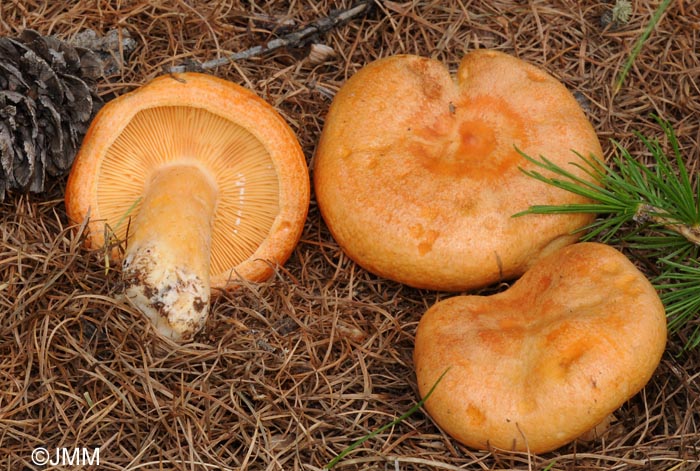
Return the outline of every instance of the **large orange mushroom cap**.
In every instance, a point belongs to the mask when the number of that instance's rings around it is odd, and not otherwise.
[[[414,361],[420,394],[425,395],[447,368],[445,375],[426,402],[425,407],[437,424],[461,443],[477,449],[495,448],[539,453],[550,451],[570,442],[602,422],[648,382],[659,363],[665,348],[667,327],[664,308],[654,288],[625,256],[610,246],[596,243],[580,243],[561,248],[540,260],[506,291],[492,296],[458,296],[439,302],[427,311],[420,320],[415,339]]]
[[[459,290],[475,288],[522,274],[533,260],[542,254],[577,240],[571,233],[591,221],[590,215],[510,217],[536,204],[562,204],[583,202],[582,198],[541,183],[523,174],[518,167],[531,168],[516,148],[534,157],[541,155],[562,166],[578,159],[575,154],[602,156],[599,140],[576,100],[562,84],[541,69],[501,52],[481,50],[466,54],[454,79],[442,63],[423,57],[403,55],[381,59],[366,66],[349,79],[338,92],[330,108],[315,156],[314,181],[319,208],[335,240],[354,261],[376,274],[420,288]],[[572,172],[590,178],[573,167]]]
[[[292,252],[302,232],[309,204],[310,184],[304,155],[294,133],[275,109],[252,92],[234,83],[205,74],[185,73],[159,77],[139,88],[108,103],[95,118],[85,138],[70,173],[65,198],[68,217],[77,223],[89,217],[87,242],[94,249],[116,241],[127,241],[124,270],[137,291],[126,295],[147,307],[140,306],[167,336],[188,340],[201,326],[206,315],[191,315],[208,304],[210,287],[216,292],[230,287],[235,280],[261,281],[271,275],[276,265],[284,263]],[[173,291],[188,291],[188,302]],[[116,259],[122,257],[118,251],[112,251]]]

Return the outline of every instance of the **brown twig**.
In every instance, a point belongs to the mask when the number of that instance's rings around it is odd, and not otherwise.
[[[694,225],[692,226],[680,223],[672,219],[665,216],[663,211],[649,204],[640,204],[633,219],[639,223],[652,222],[676,233],[682,236],[690,242],[696,245],[700,245],[700,227]]]
[[[214,68],[228,63],[251,58],[285,47],[297,47],[303,45],[306,39],[313,35],[326,32],[352,19],[365,14],[370,10],[374,0],[365,0],[348,9],[334,12],[328,16],[317,19],[301,30],[293,32],[282,37],[274,39],[262,45],[258,45],[240,52],[235,53],[223,58],[219,58],[200,63],[198,63],[168,67],[167,72],[172,73],[179,73],[191,70],[205,70]]]

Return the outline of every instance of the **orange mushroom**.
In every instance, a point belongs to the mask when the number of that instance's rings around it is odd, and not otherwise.
[[[208,313],[211,290],[225,290],[238,278],[256,281],[265,279],[289,257],[301,234],[309,203],[309,180],[304,155],[292,130],[272,107],[253,93],[233,83],[206,74],[185,73],[160,77],[132,92],[109,102],[94,119],[72,168],[65,195],[67,214],[72,221],[80,222],[89,216],[88,246],[101,248],[112,239],[126,240],[123,268],[127,297],[153,321],[158,331],[176,340],[189,340],[203,325]]]
[[[534,66],[504,53],[481,50],[465,55],[454,80],[444,65],[434,59],[405,55],[383,58],[366,66],[350,78],[337,93],[330,108],[315,156],[314,185],[320,210],[331,233],[348,256],[371,272],[418,288],[464,291],[521,275],[536,257],[577,240],[572,232],[592,221],[590,215],[574,214],[562,216],[530,215],[517,218],[510,217],[536,204],[563,204],[584,202],[583,198],[538,182],[522,173],[518,167],[533,168],[517,151],[516,147],[532,156],[543,155],[560,166],[579,159],[571,150],[600,158],[603,154],[594,130],[575,99],[559,81]],[[572,167],[572,172],[588,180],[591,177]]]
[[[439,302],[429,309],[420,320],[415,339],[414,361],[420,394],[425,395],[445,370],[450,368],[424,405],[437,424],[461,443],[477,449],[496,448],[540,453],[552,450],[572,441],[602,422],[647,383],[658,365],[665,348],[667,330],[664,308],[652,285],[623,254],[605,244],[581,243],[564,247],[540,260],[506,291],[490,296],[458,296]]]

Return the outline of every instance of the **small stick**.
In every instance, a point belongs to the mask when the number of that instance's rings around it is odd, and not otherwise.
[[[200,63],[175,66],[165,69],[169,73],[179,73],[194,69],[197,70],[205,70],[214,68],[228,63],[253,57],[281,48],[291,46],[298,46],[309,37],[315,34],[326,32],[337,26],[369,11],[374,1],[375,0],[364,0],[351,8],[337,12],[332,13],[328,16],[313,21],[309,25],[302,29],[272,40],[263,45],[259,45],[223,58],[219,58]]]
[[[683,236],[688,241],[696,245],[700,245],[700,227],[696,225],[690,225],[678,223],[663,215],[664,212],[648,204],[640,204],[633,219],[639,223],[652,222]]]

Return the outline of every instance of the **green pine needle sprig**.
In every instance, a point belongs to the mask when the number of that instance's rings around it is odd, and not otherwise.
[[[542,156],[534,158],[519,151],[522,156],[536,166],[534,170],[521,169],[527,176],[585,198],[591,202],[563,205],[537,205],[515,215],[534,214],[563,214],[580,213],[595,214],[600,216],[583,229],[581,240],[596,240],[634,250],[655,261],[659,271],[652,281],[664,302],[669,322],[669,331],[679,333],[688,323],[700,320],[700,264],[697,260],[700,255],[700,187],[695,176],[691,177],[684,163],[676,136],[670,124],[655,116],[668,142],[672,154],[670,158],[658,140],[635,133],[654,159],[648,166],[633,157],[619,142],[613,141],[615,153],[609,164],[594,156],[586,157],[577,153],[579,160],[571,163],[571,170],[562,167]],[[700,323],[689,335],[685,345],[686,349],[700,347]],[[573,169],[582,170],[590,179],[581,178]]]

